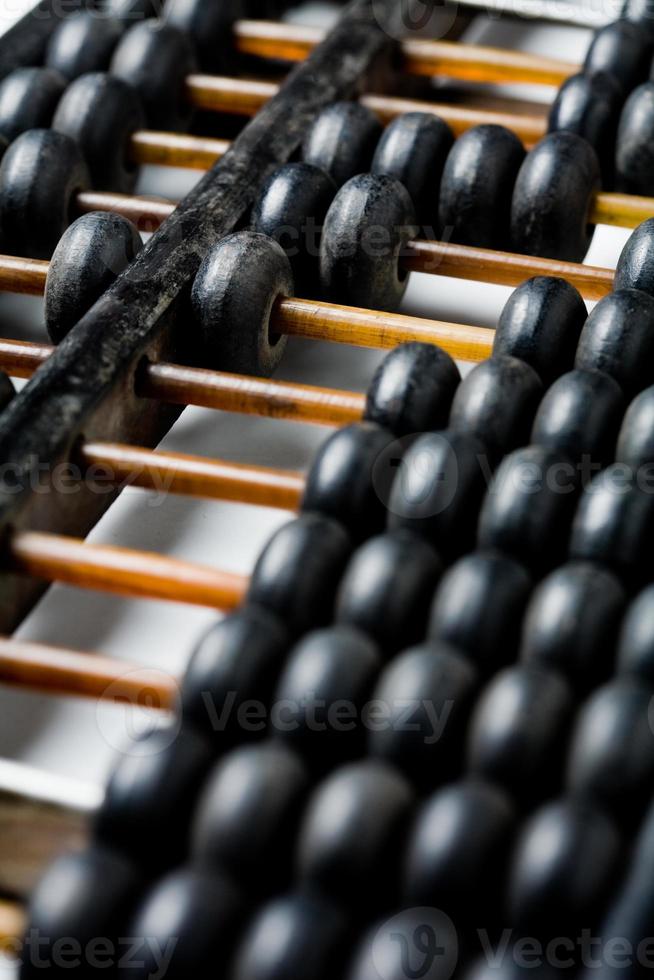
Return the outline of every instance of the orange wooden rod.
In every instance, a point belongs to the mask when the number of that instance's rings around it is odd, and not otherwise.
[[[26,923],[25,911],[23,907],[15,903],[0,900],[0,955],[5,955],[12,958],[18,951],[18,938],[24,934]]]

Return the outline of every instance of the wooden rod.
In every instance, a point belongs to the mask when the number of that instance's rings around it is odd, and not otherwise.
[[[12,958],[19,953],[19,938],[24,934],[26,926],[26,914],[23,906],[5,901],[0,901],[0,955],[5,955]]]
[[[114,193],[87,191],[79,194],[76,199],[76,207],[80,214],[96,211],[105,211],[120,214],[132,221],[141,231],[155,231],[175,211],[177,204],[160,198],[139,197]]]
[[[208,170],[225,154],[231,145],[230,141],[172,133],[153,131],[138,131],[130,138],[130,156],[133,163],[141,165],[145,164],[203,170]]]
[[[654,216],[654,198],[620,193],[598,193],[593,200],[590,216],[591,223],[630,228],[635,228],[644,221]]]
[[[82,466],[99,466],[108,472],[117,485],[131,485],[159,492],[230,501],[291,511],[298,510],[305,487],[305,478],[301,473],[247,465],[183,454],[177,454],[114,443],[86,442],[76,451]]]
[[[178,695],[178,681],[159,670],[152,670],[99,655],[66,650],[56,647],[0,637],[0,683],[61,696],[106,699],[124,704],[167,711],[175,709]]]
[[[147,552],[118,547],[90,544],[80,539],[39,532],[17,532],[9,539],[6,555],[9,567],[17,572],[49,581],[57,581],[81,588],[98,590],[129,597],[171,601],[229,611],[239,606],[245,595],[248,581],[246,577],[205,566]]]

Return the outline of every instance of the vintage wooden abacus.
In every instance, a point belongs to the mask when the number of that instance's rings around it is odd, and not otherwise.
[[[0,132],[7,142],[0,167],[0,291],[45,295],[46,327],[54,346],[0,339],[0,682],[32,690],[144,704],[177,718],[143,737],[142,751],[121,756],[103,798],[74,813],[60,796],[0,782],[0,828],[23,822],[25,835],[0,839],[0,939],[21,958],[21,975],[208,976],[218,971],[231,980],[390,980],[524,977],[535,964],[523,958],[539,944],[538,975],[637,977],[651,967],[654,909],[654,595],[649,560],[654,533],[654,81],[648,81],[654,46],[648,7],[632,4],[615,23],[587,16],[597,30],[583,66],[449,40],[400,38],[408,10],[393,0],[352,0],[330,32],[241,17],[248,4],[169,0],[159,20],[148,0],[107,0],[102,10],[73,0],[62,19],[51,0],[45,0],[0,42]],[[51,582],[199,605],[229,614],[199,642],[182,685],[124,662],[11,638]],[[126,485],[157,489],[278,508],[298,514],[274,535],[248,578],[158,554],[87,543],[84,539]],[[187,404],[333,426],[307,474],[156,450]],[[272,380],[288,335],[390,350],[365,394]],[[396,313],[413,271],[516,286],[494,330]],[[457,81],[560,84],[549,109],[476,92],[436,103],[431,79],[441,73]],[[209,170],[179,205],[131,194],[141,163]],[[595,222],[634,229],[614,270],[582,264]],[[192,108],[252,119],[225,139],[185,133]],[[78,493],[35,491],[32,476],[67,463],[79,468]],[[110,494],[93,492],[96,468],[111,476]],[[512,932],[497,963],[488,957],[506,927]],[[77,847],[45,870],[46,858],[71,842]],[[538,15],[559,22],[561,9],[545,1]],[[477,363],[463,380],[453,358]],[[30,379],[17,395],[9,376]]]

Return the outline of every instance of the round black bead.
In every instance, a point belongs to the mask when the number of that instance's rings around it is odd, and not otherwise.
[[[466,654],[483,674],[491,673],[515,658],[522,615],[531,587],[531,580],[524,567],[508,557],[480,552],[463,557],[445,573],[435,596],[431,612],[429,631],[429,638],[442,641]]]
[[[420,972],[421,980],[450,980],[459,962],[459,946],[457,932],[451,919],[440,908],[428,907],[406,909],[391,917],[386,916],[371,927],[357,946],[350,968],[346,973],[347,980],[406,980],[416,972]]]
[[[284,165],[273,172],[265,184],[252,212],[251,226],[254,231],[264,234],[278,242],[284,250],[290,262],[297,287],[301,295],[305,295],[305,291],[315,291],[318,277],[320,232],[327,212],[336,194],[336,185],[330,176],[319,168],[306,163],[295,162]]]
[[[233,22],[240,16],[247,16],[247,4],[242,0],[223,0],[219,3],[206,2],[206,0],[166,0],[163,12],[163,19],[191,38],[200,67],[208,71],[216,71],[225,57],[225,50],[229,51],[231,43],[230,33]]]
[[[282,358],[286,345],[286,338],[274,333],[271,327],[271,314],[276,300],[294,295],[294,284],[290,264],[281,246],[264,235],[242,230],[223,238],[207,252],[200,266],[192,288],[193,313],[204,348],[213,366],[224,371],[267,377],[272,374]]]
[[[317,115],[304,140],[302,148],[302,160],[328,173],[339,187],[355,176],[368,172],[373,155],[382,132],[382,126],[373,112],[357,102],[338,102],[330,105]]]
[[[654,684],[654,586],[649,586],[640,592],[627,609],[621,628],[617,652],[617,669],[619,673],[631,675],[642,678],[647,683]]]
[[[619,123],[616,145],[616,178],[618,189],[631,194],[650,195],[654,192],[654,82],[650,81],[641,85],[632,92],[624,105]]]
[[[297,826],[309,787],[307,772],[299,757],[282,744],[266,741],[262,744],[237,748],[223,758],[214,768],[198,801],[193,827],[192,852],[195,865],[209,871],[226,874],[246,888],[249,897],[283,887],[288,877]]]
[[[497,355],[479,364],[468,374],[459,387],[454,397],[450,418],[450,427],[454,430],[475,436],[486,448],[488,461],[492,467],[506,454],[526,443],[542,393],[542,384],[534,369],[524,362],[506,355]]]
[[[532,665],[519,665],[504,670],[491,680],[481,696],[472,714],[468,743],[468,767],[471,773],[502,786],[523,804],[530,804],[557,791],[560,781],[564,747],[572,715],[573,697],[571,689],[563,677],[557,673]]]
[[[29,129],[49,127],[56,107],[66,87],[66,79],[53,69],[41,67],[16,68],[0,82],[0,134],[10,142]]]
[[[636,289],[621,289],[608,295],[597,304],[591,313],[582,332],[575,361],[575,367],[590,370],[604,371],[615,379],[628,397],[632,397],[654,381],[654,298]]]
[[[69,226],[77,194],[89,188],[89,174],[76,142],[63,134],[50,130],[36,129],[25,132],[14,141],[4,156],[0,165],[0,220],[6,244],[14,254],[41,259],[50,258],[63,233]]]
[[[651,0],[624,0],[621,12],[622,17],[632,23],[636,24],[642,32],[654,42],[654,26],[652,22],[654,12],[652,5]]]
[[[505,249],[508,245],[511,203],[516,178],[525,157],[524,147],[516,135],[504,127],[493,125],[481,125],[470,129],[458,138],[446,161],[441,184],[439,218],[443,234],[448,240],[470,246]]]
[[[351,550],[350,539],[343,527],[329,517],[308,513],[282,527],[272,538],[258,559],[250,581],[248,600],[277,614],[291,634],[298,635],[327,623],[332,615],[336,590]]]
[[[625,95],[647,78],[649,67],[653,52],[651,40],[640,27],[626,19],[618,19],[596,31],[589,47],[584,62],[584,69],[588,74],[607,73],[620,85]]]
[[[72,224],[61,238],[55,250],[49,267],[45,293],[45,319],[48,332],[54,343],[59,343],[130,264],[143,246],[138,231],[129,220],[119,215],[106,212],[93,212],[84,215]]]
[[[392,768],[376,760],[364,760],[338,769],[319,784],[309,801],[298,836],[297,853],[297,870],[300,881],[341,905],[353,906],[366,913],[392,896],[400,867],[399,857],[410,810],[414,800],[413,792],[404,778]]]
[[[123,34],[124,26],[118,19],[108,16],[106,10],[101,12],[84,10],[72,14],[62,19],[50,38],[46,49],[45,62],[46,66],[57,71],[67,79],[72,80],[88,72],[99,72],[107,69],[113,53]]]
[[[339,429],[324,443],[316,455],[307,475],[302,510],[322,513],[337,520],[346,527],[354,540],[363,540],[381,531],[386,521],[387,509],[387,487],[395,472],[392,467],[401,463],[402,447],[394,442],[392,434],[374,423],[362,422]]]
[[[398,116],[387,126],[377,146],[371,167],[371,173],[389,175],[401,181],[411,196],[417,220],[427,237],[434,238],[438,236],[438,209],[442,174],[446,159],[454,143],[454,136],[449,126],[438,117],[427,113],[414,112]]]
[[[361,714],[379,673],[381,662],[376,647],[366,636],[347,626],[338,625],[307,634],[291,651],[278,682],[273,700],[276,716],[271,718],[270,731],[294,748],[314,772],[320,772],[360,754],[364,744],[364,733],[361,720]]]
[[[560,88],[550,110],[548,122],[548,133],[565,132],[575,133],[586,140],[595,149],[601,167],[603,187],[611,186],[614,176],[615,143],[618,124],[624,98],[622,87],[614,77],[602,71],[592,73],[587,70],[567,79]]]
[[[493,916],[502,888],[502,869],[513,832],[516,816],[513,802],[500,788],[479,780],[465,780],[442,788],[422,803],[411,828],[403,869],[403,902],[408,906],[432,906],[468,921],[486,921]]]
[[[512,925],[527,935],[544,937],[555,936],[576,940],[582,928],[591,928],[596,925],[596,915],[614,880],[620,854],[620,838],[611,820],[599,809],[571,800],[564,799],[547,803],[534,814],[522,829],[511,861],[508,890],[508,911]]]
[[[524,618],[520,657],[524,662],[561,672],[577,692],[583,693],[602,682],[611,672],[616,635],[625,602],[625,592],[617,578],[606,569],[588,562],[569,562],[551,573],[533,592]]]
[[[320,258],[321,283],[327,299],[335,303],[372,309],[393,310],[399,305],[408,283],[408,272],[401,267],[401,257],[408,241],[416,236],[415,217],[410,197],[403,184],[394,178],[383,175],[361,174],[348,181],[337,194],[326,216],[321,243]]]
[[[604,465],[614,458],[615,443],[624,410],[624,400],[620,386],[613,378],[603,372],[575,369],[556,380],[545,394],[535,417],[531,438],[533,443],[567,457],[578,471],[577,478],[583,475],[584,460],[596,465]]]
[[[371,705],[383,712],[383,719],[371,716],[368,744],[370,754],[395,766],[423,791],[430,791],[454,776],[461,762],[464,732],[477,682],[477,673],[470,661],[447,644],[432,642],[411,649],[393,659],[382,673],[372,696]]]
[[[651,471],[654,461],[654,386],[645,389],[632,401],[624,417],[619,434],[616,455],[617,461],[626,464],[636,472],[642,467],[645,474]]]
[[[482,443],[467,433],[448,430],[442,432],[425,434],[415,441],[405,454],[394,481],[390,497],[388,525],[391,530],[405,528],[425,538],[437,548],[439,553],[447,558],[456,557],[469,549],[474,540],[478,511],[486,486],[484,467],[485,449]]]
[[[588,222],[591,202],[599,186],[599,163],[594,149],[586,140],[574,133],[562,132],[548,134],[527,156],[517,177],[513,198],[511,216],[512,249],[526,254],[581,263],[588,250],[594,229]]]
[[[529,364],[547,385],[572,367],[580,334],[588,314],[583,299],[577,290],[566,280],[554,277],[539,276],[527,280],[514,290],[502,311],[494,339],[493,354],[512,356]]]
[[[162,972],[161,953],[166,950],[168,957],[165,973],[167,980],[186,980],[189,976],[208,976],[218,963],[225,962],[232,952],[245,909],[242,897],[231,882],[201,869],[182,868],[159,880],[146,895],[131,922],[128,935],[136,938],[136,943],[140,948],[120,972],[129,980],[146,980]]]
[[[416,642],[424,636],[429,607],[441,570],[441,563],[431,545],[405,530],[399,529],[373,538],[360,546],[353,556],[345,572],[339,588],[336,604],[336,620],[360,629],[373,638],[385,654],[391,654]]]
[[[367,393],[365,419],[381,425],[399,437],[415,435],[419,433],[441,429],[447,424],[453,398],[460,381],[460,372],[450,355],[436,345],[415,342],[399,345],[388,354],[376,372]]]
[[[134,131],[145,128],[145,116],[138,94],[129,84],[114,76],[98,72],[83,75],[70,85],[57,107],[52,123],[52,128],[67,135],[76,141],[87,163],[93,186],[102,190],[129,193],[133,190],[138,174],[138,167],[130,162],[129,143]]]
[[[623,675],[616,678],[597,691],[586,701],[577,718],[570,747],[567,776],[568,789],[573,793],[594,800],[629,825],[636,825],[652,795],[651,790],[654,773],[654,731],[652,725],[652,690],[649,684],[637,677]]]
[[[124,35],[114,53],[111,63],[111,73],[121,78],[138,91],[144,107],[148,124],[151,128],[161,130],[182,130],[187,126],[192,112],[191,105],[185,100],[184,87],[186,77],[196,68],[191,42],[185,33],[173,26],[157,20],[146,20],[134,24]]]
[[[248,734],[263,734],[265,722],[253,726],[257,731],[248,732],[248,705],[269,705],[289,644],[288,636],[282,623],[271,612],[252,606],[246,606],[214,626],[205,635],[195,650],[182,683],[181,698],[183,722],[215,741],[216,747],[223,749],[244,738]]]
[[[614,290],[633,289],[640,290],[654,296],[654,218],[650,218],[640,224],[631,234],[624,247],[618,261],[614,281]]]
[[[103,11],[109,15],[123,20],[128,23],[156,16],[157,12],[157,6],[161,6],[154,0],[103,0],[102,7]]]

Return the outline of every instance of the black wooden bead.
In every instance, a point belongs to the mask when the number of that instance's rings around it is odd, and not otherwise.
[[[654,132],[654,81],[649,81],[641,85],[632,92],[624,105],[619,123],[616,145],[616,182],[619,190],[632,194],[649,195],[654,194],[654,152],[653,148]]]
[[[613,823],[601,809],[572,800],[560,799],[546,804],[533,814],[521,831],[511,862],[508,890],[508,911],[511,924],[526,935],[538,937],[558,936],[577,941],[580,929],[591,929],[597,924],[596,916],[614,880],[620,855],[620,837]]]
[[[319,272],[319,238],[326,214],[336,194],[336,185],[330,176],[319,168],[307,163],[295,162],[286,164],[274,171],[265,184],[252,212],[251,226],[254,231],[267,235],[281,245],[290,261],[298,291],[302,296],[307,291],[315,291]]]
[[[50,866],[32,894],[27,915],[31,936],[39,939],[36,949],[29,940],[23,944],[20,976],[32,980],[44,976],[43,961],[49,963],[48,975],[52,977],[107,975],[106,944],[112,944],[117,949],[133,904],[137,899],[142,883],[137,871],[126,859],[102,848],[94,848],[61,857]],[[71,966],[70,943],[79,944],[81,950],[86,951],[89,945],[100,941],[104,944],[96,948],[97,958],[77,956],[77,966]],[[63,956],[57,957],[57,947],[63,943]]]
[[[421,804],[411,828],[404,861],[402,899],[407,906],[430,906],[444,910],[448,914],[474,922],[486,921],[496,913],[495,907],[502,892],[502,870],[514,828],[516,814],[513,802],[499,787],[477,780],[465,780],[443,787]]]
[[[200,67],[208,71],[217,70],[231,46],[231,26],[238,17],[247,16],[247,4],[242,0],[223,0],[219,4],[205,0],[166,0],[163,11],[165,21],[188,35],[193,44]]]
[[[459,370],[450,355],[436,345],[415,342],[399,345],[388,354],[376,372],[367,393],[365,419],[381,425],[399,437],[415,435],[422,432],[444,428],[448,420],[452,401],[460,380]]]
[[[548,121],[548,132],[571,132],[583,137],[595,150],[601,167],[603,187],[609,187],[613,184],[616,133],[625,95],[620,84],[613,76],[602,71],[594,72],[585,71],[567,79],[560,88],[550,109]]]
[[[48,127],[58,103],[66,87],[66,80],[60,73],[50,68],[38,67],[25,67],[16,69],[8,74],[0,83],[0,133],[9,143],[22,133],[30,129]]]
[[[584,61],[584,68],[587,73],[607,73],[620,85],[625,95],[647,78],[653,52],[651,40],[639,26],[625,19],[619,19],[601,28],[595,32]]]
[[[542,666],[562,673],[577,692],[582,693],[604,681],[612,669],[615,638],[625,602],[625,592],[619,580],[606,569],[588,562],[569,562],[551,573],[533,592],[524,618],[520,656],[523,662]]]
[[[371,704],[384,713],[378,721],[372,714],[368,737],[368,746],[370,754],[395,766],[423,791],[430,791],[454,776],[461,762],[464,732],[477,682],[477,672],[469,660],[447,644],[434,641],[413,648],[394,658],[384,670],[372,695]]]
[[[488,674],[515,659],[521,618],[531,587],[531,580],[525,568],[510,558],[495,554],[478,552],[462,558],[446,572],[435,595],[430,617],[429,634],[431,639],[442,641],[464,653],[474,662],[481,674]]]
[[[207,252],[200,266],[192,288],[192,304],[194,317],[203,346],[212,366],[220,370],[265,377],[272,374],[282,358],[286,345],[286,338],[273,332],[271,325],[271,313],[276,300],[294,295],[294,284],[290,264],[281,246],[264,235],[243,230],[223,238]]]
[[[450,418],[450,429],[475,436],[487,449],[487,459],[491,467],[496,465],[502,457],[516,448],[526,443],[542,393],[542,384],[536,372],[527,363],[506,355],[497,355],[475,366],[461,383],[454,397]]]
[[[3,411],[9,404],[15,395],[15,390],[12,382],[9,376],[4,371],[0,371],[0,411]]]
[[[381,921],[375,922],[356,947],[349,971],[345,975],[348,980],[408,980],[419,973],[421,980],[451,980],[459,961],[459,943],[456,929],[451,919],[437,907],[414,907],[400,912],[390,917],[386,914]]]
[[[136,228],[129,220],[119,215],[106,212],[91,212],[76,220],[62,236],[54,252],[48,271],[45,294],[45,320],[49,335],[54,343],[59,343],[131,263],[142,248],[142,241]]]
[[[197,868],[181,868],[154,884],[144,898],[131,922],[128,935],[135,938],[140,948],[119,973],[129,980],[147,980],[162,972],[161,953],[166,951],[168,958],[165,973],[166,980],[186,980],[193,976],[209,976],[218,963],[224,963],[232,953],[245,911],[245,905],[242,897],[231,881]]]
[[[188,855],[191,817],[197,797],[212,760],[210,744],[193,732],[187,731],[177,734],[164,728],[154,730],[143,737],[121,756],[110,778],[103,803],[94,820],[95,837],[108,846],[127,855],[135,864],[141,865],[149,871],[161,871],[182,861]]]
[[[561,132],[550,134],[543,138],[527,156],[517,177],[512,203],[511,222],[512,246],[514,250],[525,254],[570,261],[581,262],[588,250],[594,229],[588,222],[591,202],[599,186],[599,163],[595,151],[586,140],[574,133]]]
[[[76,141],[87,163],[93,186],[102,190],[129,193],[134,190],[139,168],[130,162],[130,139],[134,131],[145,128],[145,116],[138,94],[127,82],[106,73],[98,72],[83,75],[70,85],[57,107],[52,123],[52,128],[67,135]]]
[[[640,224],[631,234],[624,247],[618,261],[614,281],[614,289],[618,290],[627,289],[637,289],[654,296],[654,218],[650,218]]]
[[[575,369],[556,380],[544,395],[534,421],[531,438],[533,443],[567,457],[574,465],[579,478],[584,459],[595,465],[604,465],[614,458],[615,443],[624,410],[624,400],[620,386],[612,377],[600,371]]]
[[[615,379],[629,399],[654,381],[654,298],[636,289],[620,289],[603,298],[592,311],[582,331],[574,367],[590,370],[604,371]]]
[[[621,12],[621,16],[630,22],[635,24],[649,37],[654,41],[654,26],[652,22],[654,12],[652,5],[651,0],[624,0]]]
[[[399,305],[408,283],[408,272],[401,267],[401,257],[408,241],[415,237],[415,218],[410,197],[404,186],[394,178],[383,175],[363,174],[350,179],[338,192],[326,216],[320,248],[320,275],[322,288],[330,302],[373,309],[393,310]]]
[[[186,77],[196,68],[191,42],[187,35],[172,25],[156,20],[146,20],[134,24],[124,35],[114,53],[110,67],[111,73],[121,78],[138,91],[144,107],[148,124],[151,128],[161,130],[183,130],[187,125],[193,111],[185,96],[184,88]]]
[[[572,367],[580,334],[588,314],[583,299],[577,290],[566,280],[554,277],[537,276],[527,280],[514,290],[502,311],[494,339],[493,354],[512,356],[528,363],[547,385]]]
[[[316,455],[307,475],[302,507],[303,511],[315,511],[336,519],[347,528],[354,540],[363,540],[383,530],[387,514],[387,488],[395,473],[393,466],[401,463],[402,447],[394,442],[392,434],[372,422],[361,422],[339,429],[324,443]]]
[[[473,712],[469,731],[467,759],[469,772],[502,786],[523,804],[530,804],[557,790],[560,782],[564,748],[572,715],[573,697],[571,689],[562,676],[539,666],[519,665],[504,670],[491,680],[481,696]]]
[[[424,636],[431,599],[442,569],[440,560],[430,545],[403,528],[370,539],[355,552],[345,572],[339,588],[336,604],[336,621],[359,628],[373,638],[385,654],[391,654],[416,642]]]
[[[214,768],[198,801],[193,827],[192,852],[195,865],[209,871],[225,873],[244,887],[250,897],[283,887],[288,877],[297,826],[309,787],[308,774],[299,757],[284,745],[272,742],[237,748],[223,758]]]
[[[304,759],[314,772],[321,772],[361,753],[365,738],[361,715],[380,670],[381,661],[374,643],[363,634],[347,626],[338,625],[312,632],[305,636],[290,653],[278,682],[273,699],[275,714],[270,720],[270,732],[286,742]]]
[[[617,652],[617,669],[619,673],[633,675],[650,684],[654,683],[654,586],[649,586],[640,592],[627,609],[621,628]]]
[[[123,20],[128,24],[147,18],[154,17],[157,15],[157,6],[160,10],[160,4],[153,0],[103,0],[102,9],[109,15]]]
[[[42,259],[50,258],[58,242],[70,223],[76,195],[89,188],[89,175],[83,158],[75,142],[63,134],[51,130],[35,129],[24,133],[15,140],[5,154],[0,165],[0,220],[6,245],[13,254]]]
[[[439,215],[441,228],[446,239],[463,245],[502,249],[508,247],[511,203],[516,178],[525,157],[524,147],[516,135],[504,127],[493,125],[481,125],[470,129],[458,138],[446,161],[441,184]]]
[[[252,606],[246,606],[210,628],[193,653],[182,684],[181,698],[183,722],[213,739],[217,748],[223,749],[250,736],[261,735],[266,727],[264,722],[250,724],[247,705],[269,705],[290,642],[283,624],[271,612]]]
[[[367,759],[338,769],[319,784],[310,799],[299,832],[297,847],[297,870],[300,881],[329,899],[358,910],[364,915],[392,896],[400,868],[400,853],[414,796],[408,782],[391,767],[376,760]]]
[[[371,166],[371,173],[390,175],[401,181],[411,196],[417,220],[427,237],[438,238],[438,209],[442,174],[446,159],[454,143],[454,136],[449,126],[438,117],[427,113],[413,112],[398,116],[387,126],[378,144]]]
[[[573,793],[594,800],[629,825],[636,825],[652,795],[652,781],[654,777],[654,730],[652,724],[652,687],[640,678],[626,675],[617,677],[596,692],[586,701],[577,718],[570,747],[567,776],[568,789]]]
[[[631,403],[624,417],[619,434],[616,455],[617,461],[627,465],[636,471],[642,468],[645,475],[651,472],[654,462],[654,385],[643,390]]]
[[[486,487],[485,460],[486,450],[482,443],[467,433],[448,430],[442,432],[425,434],[415,441],[405,454],[394,481],[390,498],[388,525],[390,529],[406,528],[425,538],[438,549],[438,553],[447,558],[456,557],[470,548],[474,540],[479,507]]]
[[[306,513],[281,528],[272,538],[258,559],[250,581],[248,600],[277,614],[292,635],[297,635],[325,624],[331,619],[336,590],[351,550],[350,538],[344,528],[332,519],[318,514]]]
[[[532,947],[528,938],[526,945],[528,954],[524,955],[523,937],[514,933],[513,937],[515,941],[501,956],[490,959],[483,951],[483,944],[480,957],[463,975],[466,980],[559,980],[571,974],[568,968],[556,968],[557,956],[554,952],[554,963],[550,964],[546,961],[546,957],[530,956]]]
[[[62,20],[49,39],[45,57],[46,66],[57,71],[67,79],[72,80],[86,73],[103,71],[107,69],[115,49],[123,34],[124,26],[119,20],[109,16],[104,10],[100,15],[97,11],[84,10],[71,14]]]
[[[339,187],[355,176],[364,174],[370,170],[370,164],[382,131],[381,123],[373,112],[357,102],[337,102],[326,107],[317,116],[305,137],[302,149],[302,160],[321,169],[330,175]]]
[[[348,933],[347,923],[341,911],[334,906],[313,896],[298,892],[273,899],[258,910],[242,937],[233,965],[226,975],[229,980],[330,980],[337,975]]]

